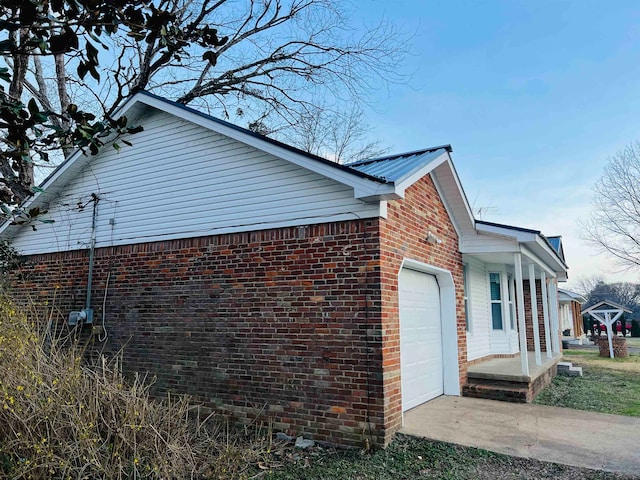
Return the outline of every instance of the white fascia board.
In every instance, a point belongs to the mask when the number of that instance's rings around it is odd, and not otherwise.
[[[550,246],[546,240],[539,236],[536,236],[536,242],[540,248],[542,248],[548,255],[552,257],[557,264],[564,270],[566,277],[566,272],[568,269],[568,267],[555,250]]]
[[[443,193],[442,189],[434,172],[430,172],[431,177],[439,197],[442,202],[453,225],[457,235],[459,239],[462,234],[458,221],[455,216],[453,211],[446,197]]]
[[[446,164],[447,164],[455,182],[455,184],[460,194],[467,213],[468,218],[472,225],[475,224],[475,219],[465,191],[463,187],[456,169],[450,154],[446,151],[447,160]],[[434,169],[435,173],[437,177],[437,171],[438,170]]]
[[[554,278],[558,276],[558,271],[556,270],[544,261],[529,248],[525,245],[520,245],[521,253],[527,257],[532,260],[540,267],[550,276]]]
[[[343,184],[354,188],[354,198],[361,199],[365,201],[376,201],[382,198],[396,198],[396,188],[392,185],[374,181],[310,158],[259,138],[225,124],[214,121],[189,110],[149,95],[138,94],[132,98],[139,102],[166,112],[175,116],[253,147],[261,151],[268,153]]]

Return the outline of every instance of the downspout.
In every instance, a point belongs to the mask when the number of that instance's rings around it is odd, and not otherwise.
[[[91,304],[92,281],[94,264],[94,258],[96,239],[96,229],[98,209],[98,203],[100,199],[96,193],[92,193],[93,203],[93,211],[91,233],[89,257],[89,265],[85,309],[89,311]]]

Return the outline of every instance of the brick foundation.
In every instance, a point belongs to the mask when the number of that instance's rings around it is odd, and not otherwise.
[[[467,383],[463,388],[463,395],[468,397],[479,398],[518,403],[531,403],[543,389],[547,387],[553,380],[557,374],[557,364],[555,363],[538,376],[527,382],[521,381],[494,380],[479,378],[470,378]]]

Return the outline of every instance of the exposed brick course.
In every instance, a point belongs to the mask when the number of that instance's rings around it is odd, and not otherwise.
[[[624,358],[629,356],[626,339],[622,337],[612,336],[612,346],[615,359],[616,358]],[[594,337],[594,342],[598,345],[599,349],[599,356],[604,357],[610,357],[610,352],[608,339],[607,335],[603,337]]]

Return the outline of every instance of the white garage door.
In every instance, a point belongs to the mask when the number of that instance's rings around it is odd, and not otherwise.
[[[435,276],[405,268],[401,270],[399,281],[399,300],[402,395],[403,412],[438,396],[443,394],[443,354],[439,288]]]

